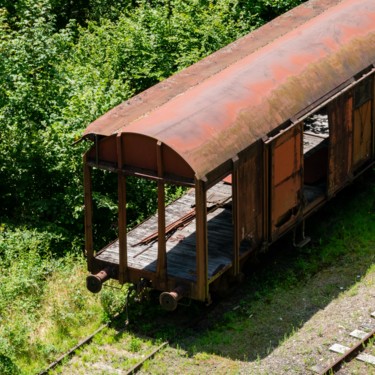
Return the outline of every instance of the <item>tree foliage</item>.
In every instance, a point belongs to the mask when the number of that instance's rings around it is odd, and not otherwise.
[[[49,277],[51,261],[83,246],[83,211],[82,154],[89,145],[83,141],[73,146],[88,124],[117,104],[204,57],[300,2],[299,0],[20,0],[0,0],[0,266],[3,278],[0,284],[0,319],[8,315],[10,303],[17,311],[26,313],[21,320],[12,322],[3,321],[0,333],[0,373],[19,373],[12,360],[31,351],[29,336],[37,316],[39,298],[44,294],[45,278]],[[116,233],[116,176],[94,170],[95,213],[100,219],[95,228],[96,237],[103,243]],[[155,208],[155,184],[143,180],[129,179],[127,207],[131,223],[138,223]],[[172,198],[176,191],[170,187],[167,195]],[[43,348],[47,357],[51,354],[48,348]],[[68,318],[58,322],[64,326]]]
[[[86,145],[72,146],[86,125],[117,104],[220,48],[292,5],[297,1],[175,0],[140,0],[136,1],[102,0],[59,1],[55,0],[21,0],[16,2],[5,1],[1,10],[0,111],[1,132],[0,137],[0,193],[1,215],[26,222],[48,222],[72,234],[71,239],[82,234],[82,206],[81,155]],[[135,214],[145,212],[145,195],[155,190],[147,183],[143,184],[144,196],[139,196],[140,187],[130,188],[135,193],[129,200]],[[107,189],[108,183],[104,177],[101,184]]]

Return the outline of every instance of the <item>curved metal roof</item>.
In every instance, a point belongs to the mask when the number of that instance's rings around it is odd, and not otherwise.
[[[138,135],[138,139],[151,139],[167,146],[170,156],[176,159],[175,168],[163,170],[175,174],[180,162],[185,165],[185,176],[195,173],[196,178],[202,178],[235,156],[240,152],[290,119],[302,110],[316,103],[357,74],[375,63],[375,0],[344,0],[340,1],[312,0],[278,18],[256,31],[251,33],[198,63],[135,97],[119,105],[88,126],[84,133],[84,137],[96,134],[112,138],[120,133],[123,139],[135,139],[134,134]],[[145,142],[129,147],[129,142],[123,141],[124,160],[138,160],[137,167],[143,168],[142,155],[148,155],[146,168],[157,165],[155,148],[148,149]],[[132,149],[138,150],[136,158],[131,156]]]

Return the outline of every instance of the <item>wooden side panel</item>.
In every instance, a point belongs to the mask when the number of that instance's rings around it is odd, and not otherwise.
[[[262,198],[263,184],[261,143],[257,143],[243,155],[240,155],[240,159],[238,167],[238,178],[237,182],[238,186],[238,228],[240,241],[245,239],[250,240],[251,244],[255,246],[259,244],[263,241],[262,224]]]
[[[294,222],[300,212],[301,206],[302,170],[302,124],[298,124],[280,135],[271,143],[271,176],[270,181],[271,201],[270,212],[271,240],[274,240]]]
[[[353,102],[352,96],[346,93],[339,97],[328,105],[329,129],[330,134],[329,141],[329,160],[328,183],[328,194],[332,195],[346,183],[350,177],[352,166],[352,148],[353,124],[352,120]]]
[[[367,163],[372,158],[373,150],[373,108],[374,86],[374,80],[372,76],[370,76],[355,87],[354,92],[354,97],[353,130],[353,169],[354,173],[360,171],[361,167]]]
[[[357,169],[363,164],[370,159],[372,151],[372,124],[371,101],[369,101],[364,104],[354,111],[354,119],[353,142],[353,163],[354,169]]]

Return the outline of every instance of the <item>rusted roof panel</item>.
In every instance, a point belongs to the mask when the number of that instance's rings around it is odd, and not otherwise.
[[[84,135],[97,134],[107,136],[117,133],[138,133],[162,142],[167,145],[183,158],[195,173],[197,178],[201,178],[271,131],[323,97],[375,62],[375,0],[344,0],[340,1],[312,0],[297,8],[176,75],[116,107],[87,127]]]

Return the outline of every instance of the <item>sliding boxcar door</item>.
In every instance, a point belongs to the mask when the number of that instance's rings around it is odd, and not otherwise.
[[[271,240],[275,240],[281,233],[289,228],[295,221],[298,215],[301,211],[302,167],[302,124],[298,124],[280,133],[272,140],[270,146],[270,217],[270,230]]]
[[[353,126],[353,168],[355,172],[361,169],[372,156],[372,105],[373,83],[372,76],[359,84],[354,91],[354,103]]]
[[[264,216],[262,212],[263,184],[262,153],[262,148],[260,143],[256,143],[248,150],[240,156],[237,171],[237,178],[234,182],[237,192],[237,198],[236,205],[238,217],[236,228],[239,241],[250,240],[252,248],[256,248],[264,240],[264,236],[262,228],[262,221]]]
[[[332,195],[344,185],[350,178],[352,166],[352,132],[353,124],[352,120],[353,100],[351,94],[345,93],[336,99],[327,106],[329,122],[329,161],[328,184],[328,194]]]

